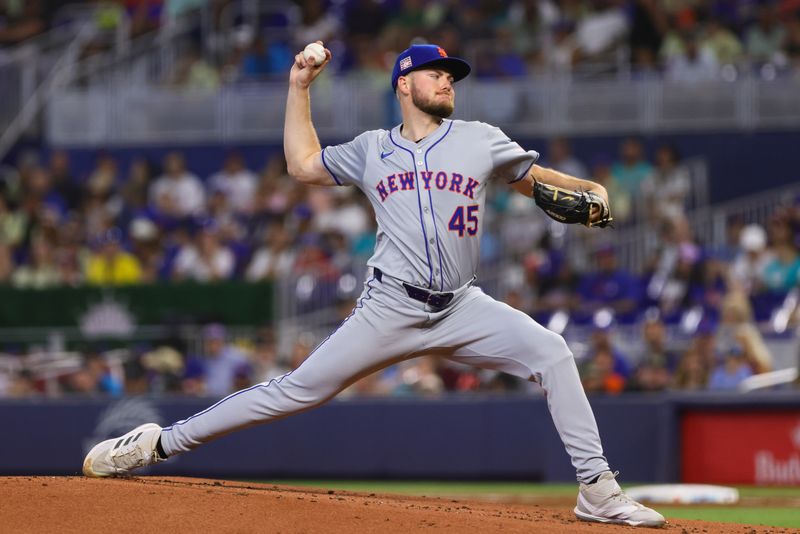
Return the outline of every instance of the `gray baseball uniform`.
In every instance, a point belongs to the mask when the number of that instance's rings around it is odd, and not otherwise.
[[[322,161],[338,185],[357,185],[373,204],[378,225],[376,249],[368,264],[373,269],[351,315],[313,351],[302,365],[288,374],[233,394],[201,412],[163,429],[162,446],[168,455],[186,451],[233,431],[274,420],[315,407],[360,378],[399,361],[423,355],[435,355],[476,366],[500,370],[541,384],[547,393],[548,407],[580,481],[587,481],[608,469],[595,421],[578,376],[573,357],[562,337],[542,327],[527,315],[489,297],[474,285],[479,259],[479,243],[484,223],[486,186],[491,178],[512,182],[523,179],[539,156],[513,142],[500,130],[485,123],[444,120],[436,130],[417,143],[402,138],[400,129],[368,131],[346,144],[324,148]]]

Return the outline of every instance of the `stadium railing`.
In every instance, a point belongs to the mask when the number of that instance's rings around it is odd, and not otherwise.
[[[730,219],[735,218],[745,223],[766,225],[770,216],[781,206],[788,206],[800,192],[800,184],[771,190],[745,198],[692,210],[687,215],[697,240],[709,254],[713,254],[727,246],[727,230]],[[324,334],[329,327],[337,324],[338,312],[335,295],[329,291],[320,291],[318,280],[307,274],[299,276],[292,276],[276,281],[276,317],[281,325],[280,332],[293,332],[299,329]],[[645,223],[616,229],[613,236],[613,244],[620,265],[633,273],[640,273],[645,264],[659,249],[661,242],[657,229]],[[480,284],[487,292],[501,299],[506,288],[504,284],[505,275],[517,260],[502,251],[499,256],[506,259],[500,263],[481,266]],[[569,246],[570,253],[581,255],[574,263],[586,265],[589,261],[588,255],[591,251],[583,242],[591,230],[580,227],[567,227],[564,243],[577,243]],[[352,293],[345,295],[351,298],[357,296],[366,272],[362,270],[354,274],[358,284]],[[769,324],[767,328],[782,334],[781,329]]]
[[[800,121],[800,80],[765,81],[751,78],[730,82],[716,82],[693,86],[675,85],[656,80],[638,81],[571,82],[566,80],[533,78],[510,81],[464,82],[459,88],[456,118],[488,121],[517,136],[530,136],[684,132],[710,130],[743,131],[791,127]],[[122,78],[84,88],[66,87],[57,89],[48,103],[47,140],[55,145],[84,146],[99,143],[112,146],[137,143],[228,142],[280,142],[283,134],[283,112],[286,85],[284,81],[225,86],[217,91],[203,92],[143,84],[132,84]],[[355,78],[324,79],[316,86],[312,97],[315,125],[321,137],[334,140],[348,139],[365,130],[390,127],[396,123],[396,103],[389,90],[379,90]]]

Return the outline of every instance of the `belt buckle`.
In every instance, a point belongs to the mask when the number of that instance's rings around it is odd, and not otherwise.
[[[448,306],[453,297],[453,293],[439,294],[430,292],[426,300],[426,304],[435,308],[442,309]]]

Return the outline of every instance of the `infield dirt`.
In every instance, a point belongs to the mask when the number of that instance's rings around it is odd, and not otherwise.
[[[249,483],[183,478],[146,477],[127,479],[90,479],[82,477],[0,477],[0,533],[56,532],[90,534],[98,533],[227,532],[354,534],[358,533],[407,534],[418,532],[451,533],[518,533],[653,532],[648,529],[584,523],[576,521],[568,504],[494,503],[461,500],[347,492]],[[661,531],[682,534],[740,533],[745,534],[790,533],[792,529],[679,520],[673,520]]]

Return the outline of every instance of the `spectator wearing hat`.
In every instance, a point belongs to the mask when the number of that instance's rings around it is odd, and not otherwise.
[[[594,254],[597,270],[584,275],[578,287],[578,293],[581,298],[580,311],[585,319],[602,308],[609,308],[617,319],[625,322],[635,319],[640,296],[639,281],[626,270],[619,266],[615,250],[612,244],[604,244],[597,249]]]
[[[720,391],[731,390],[735,390],[743,380],[753,375],[753,373],[744,356],[743,352],[739,348],[732,347],[726,353],[722,354],[719,362],[712,372],[708,384],[708,389]]]
[[[123,249],[121,242],[122,237],[120,229],[115,227],[105,232],[95,239],[94,248],[87,261],[85,272],[86,281],[90,284],[97,285],[122,285],[139,283],[142,278],[142,269],[137,258]]]
[[[187,360],[184,379],[184,392],[195,394],[204,394],[215,397],[222,397],[232,392],[245,380],[249,385],[252,374],[252,367],[244,353],[226,341],[226,329],[222,324],[213,323],[204,327],[202,335],[203,339],[203,346],[202,353]]]
[[[729,279],[730,285],[750,295],[760,290],[761,282],[766,266],[773,260],[773,255],[767,248],[767,234],[764,228],[757,224],[749,224],[742,229],[739,236],[739,250],[729,269]]]
[[[129,229],[129,233],[132,244],[132,250],[137,259],[140,263],[142,271],[142,282],[151,283],[157,281],[164,262],[164,251],[161,243],[160,232],[156,224],[151,220],[145,217],[137,217],[130,222]]]
[[[149,391],[157,394],[179,392],[184,390],[183,380],[185,372],[184,343],[175,339],[165,339],[155,346],[144,352],[137,358],[128,361],[125,368],[126,376],[126,390],[141,391]],[[132,382],[127,381],[132,378]]]

